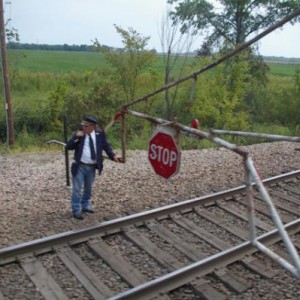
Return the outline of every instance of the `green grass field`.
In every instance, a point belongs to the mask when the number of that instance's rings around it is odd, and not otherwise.
[[[14,68],[18,70],[25,70],[33,72],[43,72],[64,73],[92,70],[106,65],[105,59],[103,54],[94,52],[84,52],[62,51],[31,50],[9,50],[8,55],[9,61],[12,62]],[[266,62],[270,68],[272,75],[279,76],[294,76],[296,69],[300,64],[296,64],[275,62]],[[162,57],[158,56],[156,67],[162,71],[163,66]]]
[[[66,73],[74,71],[78,71],[91,70],[105,65],[105,60],[103,55],[99,53],[93,52],[53,51],[37,50],[8,50],[8,59],[12,62],[16,62],[14,66],[16,69],[37,72]]]
[[[271,62],[267,63],[270,69],[270,73],[275,76],[286,76],[288,77],[293,76],[295,75],[295,71],[298,66],[299,69],[300,65],[300,64],[297,65],[295,64],[274,63],[269,63]]]

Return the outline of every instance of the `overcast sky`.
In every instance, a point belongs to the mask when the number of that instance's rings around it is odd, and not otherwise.
[[[130,27],[144,36],[150,36],[151,38],[148,44],[149,49],[155,48],[157,51],[161,51],[161,45],[159,35],[162,19],[166,14],[167,5],[165,0],[4,0],[5,18],[12,20],[10,25],[18,30],[21,43],[54,44],[74,44],[78,45],[83,44],[92,44],[91,40],[97,38],[100,43],[105,45],[117,47],[122,47],[121,37],[116,31],[113,24],[120,26],[126,30]],[[278,29],[263,39],[259,42],[261,55],[271,56],[300,57],[300,24],[293,26],[286,24],[282,29]]]

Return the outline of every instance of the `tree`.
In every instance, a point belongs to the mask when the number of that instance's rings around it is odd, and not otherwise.
[[[171,14],[174,23],[180,22],[182,32],[192,29],[194,34],[204,34],[205,38],[201,47],[198,51],[198,56],[211,56],[213,53],[220,52],[217,54],[221,55],[243,44],[256,33],[273,25],[294,10],[300,7],[300,0],[206,0],[168,0],[168,3],[174,4]],[[267,82],[267,74],[268,68],[260,56],[252,55],[259,49],[257,44],[240,55],[235,56],[232,60],[226,62],[224,72],[228,72],[232,68],[232,64],[241,63],[245,60],[249,62],[248,70],[250,77],[246,76],[244,80],[249,84],[245,87],[244,102],[251,105],[254,100],[252,91],[259,87],[264,86]],[[299,21],[299,17],[292,19],[292,24]],[[233,81],[227,83],[229,88]]]
[[[193,42],[192,35],[188,32],[183,33],[185,34],[180,33],[179,23],[174,22],[172,26],[170,18],[169,9],[166,16],[162,19],[161,28],[161,33],[160,37],[163,55],[164,69],[164,84],[166,85],[172,81],[173,81],[175,77],[181,78],[185,66],[190,53],[190,49]],[[173,119],[173,118],[179,113],[175,111],[175,102],[178,90],[178,86],[176,86],[174,92],[171,94],[169,89],[165,90],[164,94],[164,98],[166,105],[166,114],[165,118],[169,120]]]
[[[206,37],[203,52],[207,53],[208,49],[221,45],[233,48],[244,43],[249,36],[274,24],[280,19],[300,7],[300,0],[244,0],[217,0],[213,1],[201,0],[168,0],[168,3],[177,5],[171,13],[173,20],[182,24],[181,30],[184,32],[190,28],[194,28],[194,35],[200,31],[206,31]],[[299,18],[293,20],[291,23],[299,22]]]
[[[5,28],[6,32],[6,38],[9,44],[10,43],[18,43],[20,40],[19,34],[17,29],[13,27],[12,28],[8,28],[8,26],[11,21],[11,19],[8,19],[5,24],[6,30]]]
[[[132,28],[125,30],[118,26],[114,25],[118,33],[121,35],[124,48],[120,49],[109,49],[101,46],[97,39],[93,42],[96,50],[104,52],[106,58],[115,70],[115,75],[123,89],[127,102],[135,99],[138,79],[142,72],[150,66],[154,62],[155,56],[155,51],[149,51],[145,49],[149,41],[150,37],[144,37]]]
[[[245,59],[238,62],[233,62],[229,65],[217,66],[213,74],[208,73],[204,76],[199,78],[197,82],[197,89],[201,92],[196,94],[195,99],[190,109],[199,119],[201,124],[206,127],[219,128],[223,128],[231,130],[246,130],[249,125],[249,118],[247,110],[243,102],[247,89],[249,63]],[[223,68],[227,68],[226,72]]]

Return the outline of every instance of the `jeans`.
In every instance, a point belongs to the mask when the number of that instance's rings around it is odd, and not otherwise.
[[[94,182],[95,178],[95,167],[87,165],[80,164],[76,176],[73,176],[72,181],[72,186],[71,205],[73,214],[80,214],[82,209],[91,209],[90,202],[92,191],[92,186]]]

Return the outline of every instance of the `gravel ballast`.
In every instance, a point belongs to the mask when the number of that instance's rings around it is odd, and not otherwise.
[[[26,153],[11,155],[0,155],[0,178],[1,182],[0,199],[1,210],[0,227],[0,248],[66,231],[75,230],[107,220],[185,200],[195,197],[237,186],[244,183],[244,167],[240,156],[226,149],[214,149],[182,151],[180,172],[168,181],[161,178],[154,173],[148,160],[146,151],[128,151],[125,165],[106,160],[103,173],[99,178],[98,174],[94,186],[92,204],[95,214],[85,214],[85,219],[81,221],[72,218],[70,207],[70,187],[66,187],[66,177],[64,151],[36,153]],[[253,159],[261,179],[300,169],[300,153],[297,149],[297,144],[286,142],[276,142],[272,143],[264,143],[241,148],[247,151]],[[300,299],[298,280],[286,272],[282,272],[272,280],[261,280],[241,297],[237,296],[231,299]],[[14,290],[11,295],[16,295]],[[40,299],[37,295],[34,299]]]
[[[97,175],[93,190],[92,205],[96,214],[88,214],[83,221],[73,220],[70,209],[70,187],[66,187],[66,176],[64,151],[37,153],[26,153],[0,156],[0,178],[1,182],[0,199],[1,210],[0,229],[0,247],[6,246],[35,239],[62,232],[80,228],[106,220],[158,207],[236,186],[244,183],[244,169],[241,157],[235,153],[223,148],[209,149],[182,151],[180,170],[178,174],[167,181],[155,174],[147,158],[147,151],[128,151],[125,164],[117,163],[108,160],[104,161],[104,170],[101,176]],[[253,159],[261,178],[276,175],[300,168],[300,154],[297,150],[297,144],[288,142],[274,142],[243,147]],[[70,151],[70,160],[73,153]]]

